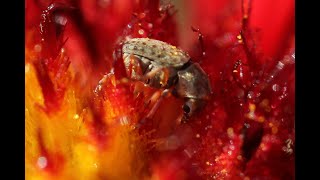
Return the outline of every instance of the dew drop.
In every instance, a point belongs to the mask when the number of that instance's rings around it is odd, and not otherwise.
[[[233,127],[232,129],[231,127],[227,129],[227,133],[230,139],[231,138],[235,135],[234,134]]]
[[[254,94],[253,91],[249,91],[247,97],[250,99],[252,99]]]
[[[148,23],[148,28],[151,29],[153,28],[153,24],[152,23]]]
[[[141,35],[143,35],[144,34],[144,30],[142,29],[141,29],[137,32]]]
[[[294,53],[290,56],[292,56],[294,62],[295,60],[295,53]]]
[[[280,70],[283,69],[284,65],[280,60],[276,66],[276,68]]]
[[[284,93],[285,92],[287,91],[287,87],[285,85],[283,88]]]
[[[47,12],[55,7],[54,3],[53,5],[52,3],[47,9],[47,10],[44,11]]]
[[[62,16],[57,16],[59,15],[55,16],[55,21],[56,23],[61,25],[64,26],[67,22],[67,18],[66,18]]]
[[[43,47],[39,44],[36,44],[34,47],[34,51],[37,52],[41,52],[42,48]]]
[[[244,123],[244,125],[246,128],[250,128],[250,124],[246,123]]]
[[[42,169],[44,169],[47,165],[47,158],[43,156],[42,156],[38,158],[37,165]]]
[[[276,92],[280,90],[280,86],[277,84],[275,84],[272,86],[272,90]]]
[[[146,14],[144,13],[140,13],[139,16],[140,19],[142,19],[146,17]]]

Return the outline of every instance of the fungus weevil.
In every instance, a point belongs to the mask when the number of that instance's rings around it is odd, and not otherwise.
[[[210,83],[207,75],[203,70],[198,63],[194,63],[188,54],[180,49],[167,43],[158,40],[146,38],[134,38],[122,42],[118,49],[114,52],[119,52],[125,68],[126,74],[129,79],[141,81],[142,82],[149,86],[160,89],[164,89],[160,98],[155,104],[148,117],[152,116],[159,105],[162,98],[170,92],[175,96],[179,98],[183,98],[185,102],[183,106],[184,115],[185,119],[189,117],[197,110],[204,105],[205,101],[209,98],[212,92]]]

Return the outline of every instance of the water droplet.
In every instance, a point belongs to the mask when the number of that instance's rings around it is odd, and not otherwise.
[[[146,14],[144,13],[140,13],[139,16],[140,19],[142,19],[146,17]]]
[[[59,15],[56,15],[55,17],[55,21],[56,23],[61,25],[64,26],[67,22],[67,18],[64,17]]]
[[[47,158],[43,156],[42,156],[38,158],[37,165],[42,169],[44,169],[47,165]]]
[[[53,5],[52,3],[47,9],[47,10],[44,11],[47,12],[55,7],[54,3]]]
[[[276,68],[280,70],[283,69],[284,65],[280,60],[276,66]]]
[[[141,29],[137,32],[141,35],[143,35],[144,34],[144,30],[142,29]]]
[[[43,47],[39,44],[36,44],[34,47],[34,51],[37,52],[41,52],[42,48]]]
[[[283,146],[282,150],[286,152],[287,151],[287,147]]]
[[[272,90],[276,92],[280,90],[280,86],[277,84],[275,84],[272,86]]]
[[[254,94],[253,91],[249,91],[247,97],[250,99],[252,99]]]
[[[250,124],[246,123],[244,123],[244,125],[246,128],[250,128]]]
[[[233,127],[232,129],[231,127],[227,129],[227,133],[230,139],[231,138],[235,135],[234,134]]]
[[[283,88],[284,93],[285,92],[287,91],[287,87],[285,85]]]

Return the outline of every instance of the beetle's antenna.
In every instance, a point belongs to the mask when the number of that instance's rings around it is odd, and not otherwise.
[[[153,118],[154,115],[156,111],[159,107],[164,98],[168,96],[171,93],[169,89],[164,89],[166,90],[163,90],[160,96],[156,101],[152,108],[145,118],[149,119]]]

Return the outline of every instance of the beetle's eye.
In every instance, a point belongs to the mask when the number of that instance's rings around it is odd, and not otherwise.
[[[183,106],[183,110],[186,114],[190,113],[190,109],[191,110],[189,106],[185,104]]]

